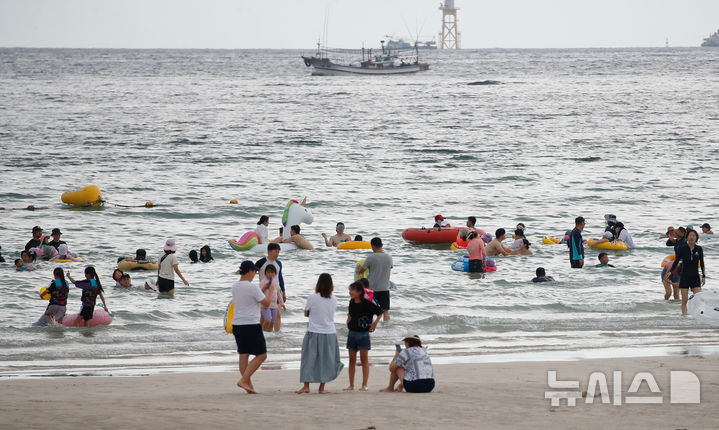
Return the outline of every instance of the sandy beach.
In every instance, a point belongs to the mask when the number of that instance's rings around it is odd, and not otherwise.
[[[296,395],[293,391],[300,387],[297,370],[268,370],[259,372],[252,379],[260,395],[248,395],[234,385],[240,372],[165,374],[130,377],[69,377],[26,379],[7,379],[0,382],[0,407],[3,417],[0,427],[13,429],[49,427],[56,429],[86,426],[101,428],[237,428],[245,426],[290,429],[325,428],[329,429],[448,428],[525,428],[544,429],[567,428],[715,428],[719,419],[719,356],[671,356],[647,358],[598,359],[562,362],[527,362],[435,365],[437,387],[432,394],[379,393],[387,375],[385,367],[372,367],[369,392],[344,392],[347,382],[346,368],[338,379],[328,384],[329,394]],[[571,408],[564,399],[557,408],[545,396],[548,370],[557,370],[557,381],[579,380],[579,390],[586,396],[588,377],[593,372],[603,372],[607,379],[610,401],[614,402],[613,371],[622,371],[622,405],[602,404],[598,390],[593,404],[586,404],[583,397]],[[701,384],[701,402],[697,404],[670,404],[670,371],[688,370],[697,375]],[[632,396],[651,395],[647,383],[643,383],[636,394],[626,395],[636,372],[651,372],[661,391],[662,404],[626,404],[626,399]]]

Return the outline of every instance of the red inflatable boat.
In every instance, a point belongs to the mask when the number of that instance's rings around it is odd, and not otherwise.
[[[447,228],[439,230],[436,228],[408,228],[403,231],[402,236],[405,240],[416,243],[444,243],[451,244],[456,241],[459,230],[458,228]]]

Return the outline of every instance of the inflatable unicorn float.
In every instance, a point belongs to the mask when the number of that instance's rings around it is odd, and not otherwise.
[[[283,231],[282,240],[290,238],[290,227],[294,225],[309,224],[313,223],[313,215],[309,208],[306,207],[306,197],[301,203],[296,200],[290,200],[286,206],[282,217]],[[260,243],[260,239],[256,232],[250,231],[243,234],[239,240],[231,239],[228,241],[231,247],[237,251],[246,251],[250,250],[266,252],[267,247],[267,243]],[[281,250],[292,250],[299,249],[294,243],[280,243]]]

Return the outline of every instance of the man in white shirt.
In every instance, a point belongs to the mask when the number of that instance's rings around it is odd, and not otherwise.
[[[234,313],[232,324],[239,357],[239,369],[242,376],[237,383],[238,387],[242,388],[249,394],[256,394],[251,380],[251,376],[267,358],[265,341],[260,322],[260,312],[258,304],[268,308],[271,300],[270,295],[265,295],[258,285],[251,283],[258,269],[252,261],[247,260],[242,262],[237,273],[241,275],[240,280],[232,285],[232,290]],[[249,362],[249,355],[255,355],[253,359]]]

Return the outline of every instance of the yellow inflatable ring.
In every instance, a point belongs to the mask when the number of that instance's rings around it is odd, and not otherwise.
[[[674,261],[676,257],[674,254],[673,254],[666,256],[663,260],[660,267],[664,268],[665,266],[673,264]],[[701,263],[700,264],[699,262],[698,267],[701,268]]]
[[[592,238],[587,241],[587,245],[592,248],[614,250],[628,250],[628,247],[625,242],[619,240],[611,242],[604,242],[597,245],[593,244],[600,239]]]
[[[371,249],[371,245],[369,241],[346,241],[348,242],[343,242],[338,245],[337,249],[351,250],[360,249]]]
[[[558,244],[560,243],[560,239],[557,238],[552,236],[544,236],[542,239],[542,243],[545,244],[551,245],[552,244]]]
[[[57,263],[76,262],[76,261],[79,262],[83,261],[82,258],[78,258],[76,259],[53,259],[52,261]]]
[[[140,269],[147,270],[158,270],[158,265],[156,261],[149,261],[142,263],[138,263],[138,261],[133,259],[125,259],[117,264],[117,268],[124,271],[127,270],[136,270]]]

